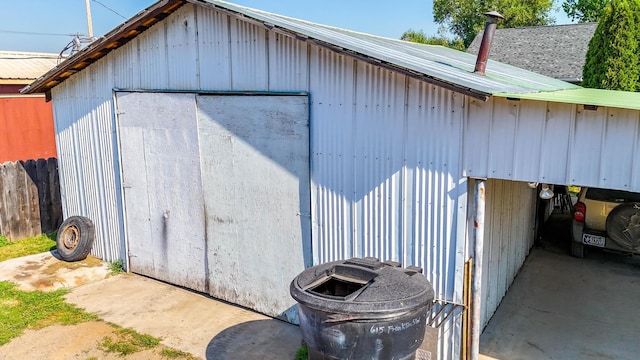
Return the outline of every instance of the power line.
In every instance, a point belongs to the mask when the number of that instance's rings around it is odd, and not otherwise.
[[[4,30],[0,30],[0,33],[25,34],[23,35],[33,35],[60,36],[75,36],[79,34],[71,34],[51,33],[29,32],[19,31]]]
[[[127,18],[114,10],[110,8],[104,4],[97,0],[92,0],[92,1],[97,3],[106,9],[121,17],[126,20],[127,20]]]

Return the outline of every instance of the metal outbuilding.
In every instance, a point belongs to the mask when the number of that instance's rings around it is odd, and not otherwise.
[[[525,182],[587,185],[640,191],[640,161],[633,150],[640,142],[639,95],[597,92],[489,60],[485,77],[473,72],[476,56],[442,47],[409,43],[307,22],[215,0],[162,0],[148,8],[45,74],[23,91],[30,93],[45,92],[53,102],[65,216],[84,215],[95,221],[97,238],[92,252],[107,261],[126,260],[129,270],[191,288],[295,323],[297,317],[287,290],[290,280],[307,267],[334,260],[370,256],[421,267],[434,286],[437,301],[430,324],[438,330],[438,359],[453,359],[467,353],[477,357],[478,330],[488,322],[530,250],[535,236],[536,194]],[[471,288],[472,275],[479,281]]]

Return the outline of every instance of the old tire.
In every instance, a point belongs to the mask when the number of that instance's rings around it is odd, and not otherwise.
[[[586,251],[585,246],[584,244],[573,241],[571,243],[571,255],[577,258],[584,258]]]
[[[93,222],[88,218],[80,216],[73,216],[66,219],[59,228],[56,241],[58,255],[64,260],[71,262],[85,259],[90,252],[94,242],[95,234],[95,228]]]
[[[622,248],[636,253],[640,253],[640,203],[624,203],[614,208],[609,214],[606,220],[606,227],[607,235],[618,245]]]

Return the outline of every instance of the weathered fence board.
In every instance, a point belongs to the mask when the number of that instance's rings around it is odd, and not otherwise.
[[[55,231],[62,221],[62,214],[57,163],[55,158],[9,162],[0,165],[0,233],[10,240],[14,240]]]

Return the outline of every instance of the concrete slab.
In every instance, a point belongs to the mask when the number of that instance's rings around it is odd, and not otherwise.
[[[481,353],[484,359],[639,359],[638,335],[640,330],[640,258],[593,251],[584,259],[573,258],[569,254],[567,234],[559,232],[560,236],[545,237],[544,248],[537,248],[532,251],[523,268],[481,337]]]
[[[177,287],[136,275],[120,275],[77,288],[67,295],[67,300],[90,312],[97,314],[103,319],[162,339],[163,344],[192,354],[201,358],[221,360],[229,359],[294,359],[297,349],[302,345],[299,327]]]

